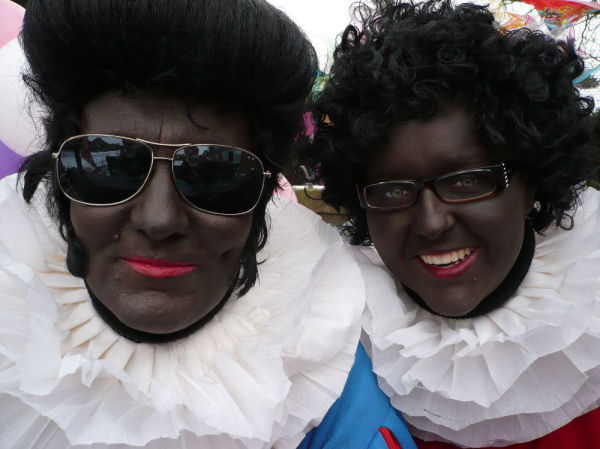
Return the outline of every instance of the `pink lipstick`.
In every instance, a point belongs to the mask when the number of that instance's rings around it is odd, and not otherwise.
[[[151,277],[158,278],[166,278],[182,276],[191,272],[197,268],[197,265],[193,264],[169,261],[168,260],[134,257],[122,258],[130,267],[131,269],[140,274]]]
[[[469,255],[462,259],[453,263],[445,264],[426,263],[423,258],[431,259],[435,257],[440,257],[441,254],[447,254],[450,252],[442,253],[429,253],[425,256],[418,256],[414,258],[414,261],[421,266],[428,272],[434,276],[441,279],[450,279],[463,274],[470,268],[475,261],[477,257],[479,249],[478,248],[474,248]]]

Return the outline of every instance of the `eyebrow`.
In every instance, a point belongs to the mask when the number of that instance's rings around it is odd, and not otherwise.
[[[452,159],[442,158],[436,159],[435,163],[428,166],[433,169],[432,176],[428,176],[428,178],[439,176],[457,171],[467,170],[472,168],[476,168],[494,163],[495,158],[481,158],[481,155],[474,155],[462,155]],[[421,179],[405,171],[405,166],[398,165],[397,167],[385,166],[382,171],[377,170],[376,178],[395,180],[412,180]]]
[[[461,170],[465,169],[476,168],[480,166],[492,163],[495,159],[491,157],[489,158],[482,158],[481,155],[471,155],[469,156],[460,156],[456,158],[448,159],[439,159],[441,165],[445,165],[444,171],[447,172]]]

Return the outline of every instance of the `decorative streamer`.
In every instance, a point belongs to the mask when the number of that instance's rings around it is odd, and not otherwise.
[[[600,65],[593,68],[585,71],[577,78],[572,82],[575,84],[580,83],[588,78],[594,73],[600,69]]]
[[[524,2],[530,4],[535,7],[538,12],[543,18],[545,23],[549,29],[560,29],[573,24],[588,15],[600,14],[600,4],[577,0],[524,0]]]

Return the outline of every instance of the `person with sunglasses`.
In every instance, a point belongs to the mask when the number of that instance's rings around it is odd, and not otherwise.
[[[367,288],[367,307],[363,316],[364,340],[380,384],[396,408],[403,413],[419,448],[494,447],[550,449],[600,447],[600,193],[585,186],[594,168],[588,121],[594,102],[581,96],[572,82],[583,72],[583,62],[571,42],[558,41],[539,31],[522,28],[511,31],[501,28],[487,7],[467,3],[454,6],[446,0],[420,2],[380,0],[372,8],[362,2],[356,14],[362,21],[346,28],[336,49],[330,78],[313,106],[317,129],[310,154],[321,163],[325,201],[350,213],[344,231],[355,247]]]
[[[0,181],[0,448],[5,449],[123,449],[127,448],[314,449],[330,447],[354,449],[414,449],[403,420],[377,385],[367,354],[358,343],[365,295],[359,268],[334,229],[301,205],[271,198],[294,141],[302,130],[302,114],[317,73],[316,53],[303,33],[281,12],[263,0],[85,0],[29,0],[20,39],[29,64],[24,78],[44,110],[45,143],[40,151],[27,158],[19,174]]]

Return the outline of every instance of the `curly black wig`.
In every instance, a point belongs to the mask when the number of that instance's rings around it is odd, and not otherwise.
[[[242,254],[238,284],[240,294],[247,292],[257,279],[257,252],[264,246],[267,237],[266,206],[277,183],[277,176],[286,164],[292,143],[302,126],[302,111],[317,74],[317,59],[312,45],[296,25],[280,11],[263,0],[30,0],[25,17],[21,40],[31,68],[24,79],[46,110],[44,125],[46,134],[45,149],[27,158],[19,173],[24,179],[24,197],[29,202],[41,182],[46,184],[48,208],[68,244],[67,268],[76,276],[85,277],[87,272],[87,257],[72,228],[69,216],[69,202],[58,188],[51,155],[66,138],[80,133],[83,110],[91,100],[108,91],[115,90],[128,94],[163,93],[190,101],[211,101],[244,111],[250,118],[253,127],[254,149],[273,176],[265,184],[266,193],[255,210],[250,235]]]
[[[343,228],[353,244],[370,244],[365,212],[359,205],[355,185],[363,182],[367,162],[381,146],[393,126],[413,120],[422,120],[432,117],[448,103],[463,103],[474,117],[483,143],[524,173],[535,194],[535,207],[529,218],[534,229],[540,233],[552,223],[567,229],[573,226],[569,211],[574,207],[591,171],[588,117],[593,109],[593,99],[581,97],[573,82],[584,70],[583,60],[576,54],[572,42],[557,41],[539,32],[523,29],[512,31],[502,30],[486,7],[466,3],[453,7],[449,0],[431,0],[421,4],[391,0],[378,0],[374,9],[361,2],[356,6],[355,15],[361,24],[346,27],[336,48],[329,81],[313,104],[316,132],[309,156],[320,163],[320,171],[325,183],[324,200],[338,208],[343,207],[349,212],[349,224]]]

